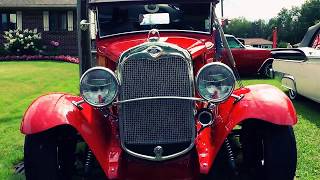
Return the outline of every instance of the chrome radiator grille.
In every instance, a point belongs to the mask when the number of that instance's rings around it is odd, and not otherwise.
[[[180,143],[189,143],[193,138],[195,125],[194,124],[194,105],[193,101],[172,99],[155,99],[149,100],[137,101],[121,104],[119,117],[120,121],[121,140],[127,145],[160,145]],[[162,56],[156,60],[144,58],[136,59],[128,59],[122,64],[121,71],[121,81],[120,100],[124,100],[148,97],[166,96],[189,97],[193,97],[192,79],[190,74],[189,63],[185,59],[178,56]]]

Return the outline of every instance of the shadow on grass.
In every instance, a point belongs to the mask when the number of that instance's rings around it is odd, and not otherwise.
[[[22,115],[16,115],[18,116],[14,116],[1,118],[0,123],[1,124],[11,121],[17,119],[21,119],[22,121]]]
[[[304,97],[299,96],[299,98],[298,99],[293,101],[295,107],[298,114],[309,121],[314,124],[319,128],[320,128],[320,104],[316,102],[311,100]]]

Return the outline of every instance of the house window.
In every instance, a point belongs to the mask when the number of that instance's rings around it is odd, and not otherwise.
[[[5,31],[11,29],[16,29],[17,27],[17,17],[16,13],[0,13],[0,31]]]
[[[49,27],[50,31],[66,31],[68,26],[67,21],[67,12],[65,11],[50,11],[49,14]]]

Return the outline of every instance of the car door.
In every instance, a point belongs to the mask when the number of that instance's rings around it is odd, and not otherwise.
[[[235,37],[231,36],[226,36],[230,48],[235,60],[237,68],[241,74],[254,74],[258,72],[258,70],[263,63],[267,58],[267,57],[270,53],[271,52],[264,50],[251,48],[253,49],[245,48]]]
[[[237,68],[240,73],[245,73],[247,68],[247,64],[245,63],[244,62],[244,56],[243,58],[244,50],[245,50],[243,45],[234,38],[236,37],[231,36],[227,36],[226,38],[229,46],[230,48],[235,61],[236,65]],[[226,53],[224,53],[224,58],[227,58]]]
[[[297,78],[298,93],[299,93],[315,101],[320,102],[320,90],[319,92],[320,87],[320,83],[319,79],[320,75],[320,56],[310,56],[306,62],[301,63],[301,68],[299,71],[299,77],[295,77]]]

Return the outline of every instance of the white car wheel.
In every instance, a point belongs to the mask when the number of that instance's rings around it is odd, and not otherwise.
[[[296,99],[297,95],[297,92],[291,89],[290,88],[288,94],[290,99],[292,100]]]
[[[268,65],[267,63],[263,69],[263,75],[269,78],[274,78],[274,74],[272,66],[272,63],[268,63]]]

